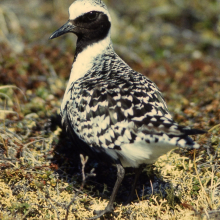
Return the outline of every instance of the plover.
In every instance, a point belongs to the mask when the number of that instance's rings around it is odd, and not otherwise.
[[[61,111],[62,123],[65,125],[73,139],[79,141],[75,145],[79,151],[102,160],[116,165],[117,169],[117,179],[109,202],[107,206],[104,210],[95,212],[97,215],[91,219],[97,218],[114,210],[113,205],[117,192],[125,173],[124,167],[132,167],[136,168],[135,180],[128,200],[132,198],[138,176],[140,175],[142,164],[152,164],[162,155],[176,147],[188,148],[190,149],[200,147],[188,135],[205,133],[203,131],[178,125],[173,119],[167,108],[166,104],[161,93],[153,82],[145,76],[140,73],[135,71],[118,56],[114,51],[110,37],[111,22],[111,18],[106,6],[101,0],[75,0],[69,8],[69,21],[51,35],[50,39],[58,37],[69,32],[73,33],[78,37],[76,47],[75,55],[69,79],[63,99],[61,107]]]

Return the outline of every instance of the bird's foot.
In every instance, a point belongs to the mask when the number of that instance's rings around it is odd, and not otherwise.
[[[103,210],[96,210],[94,211],[94,215],[97,215],[88,219],[89,220],[91,220],[99,218],[106,214],[111,214],[116,215],[114,212],[114,208],[112,207],[108,207],[108,206]]]

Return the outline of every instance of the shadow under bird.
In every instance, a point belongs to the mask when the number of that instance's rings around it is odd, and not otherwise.
[[[115,164],[117,168],[117,179],[107,207],[103,210],[95,212],[96,216],[89,219],[95,219],[114,211],[113,203],[115,199],[117,192],[125,173],[124,167],[132,167],[136,168],[135,178],[129,198],[128,202],[132,200],[135,187],[139,174],[141,173],[143,164],[152,164],[162,155],[176,147],[188,148],[190,149],[200,147],[187,135],[202,134],[206,132],[178,125],[173,119],[160,92],[155,84],[146,77],[132,69],[115,53],[110,37],[111,22],[111,18],[106,6],[101,0],[75,0],[69,8],[69,21],[51,35],[50,40],[70,32],[78,36],[77,41],[75,55],[69,79],[63,99],[61,107],[61,113],[62,121],[72,138],[78,151],[108,163]]]

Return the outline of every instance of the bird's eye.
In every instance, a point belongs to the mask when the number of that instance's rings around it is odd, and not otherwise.
[[[99,13],[95,11],[90,11],[92,12],[89,12],[84,15],[87,21],[92,21],[96,20],[97,16],[98,18]]]

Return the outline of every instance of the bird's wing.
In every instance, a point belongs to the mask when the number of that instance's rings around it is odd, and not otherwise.
[[[151,88],[145,82],[142,88],[140,87],[141,83],[137,83],[138,87],[133,84],[132,85],[125,81],[125,83],[120,86],[115,83],[97,84],[92,90],[92,92],[83,89],[82,94],[78,102],[77,106],[73,103],[70,102],[67,106],[67,116],[72,128],[81,139],[91,146],[101,146],[107,148],[114,148],[119,149],[121,144],[134,143],[138,136],[144,136],[147,142],[148,138],[152,140],[152,136],[160,136],[165,134],[172,138],[173,137],[187,137],[187,135],[192,134],[204,133],[204,132],[186,127],[180,126],[176,123],[173,120],[167,109],[166,105],[161,95],[161,94],[151,81],[147,82],[150,84]]]

